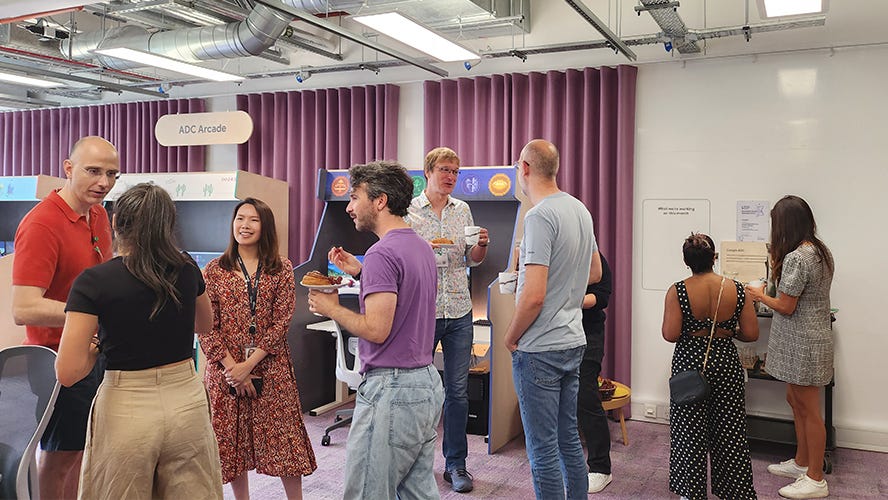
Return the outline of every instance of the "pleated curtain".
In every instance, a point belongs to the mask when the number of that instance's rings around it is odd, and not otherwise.
[[[524,145],[531,139],[540,138],[553,142],[560,151],[561,161],[557,179],[560,188],[581,200],[591,212],[600,249],[610,263],[614,278],[614,288],[607,311],[605,351],[601,374],[631,385],[631,319],[633,182],[637,67],[620,66],[522,74],[509,74],[424,82],[424,145],[426,151],[438,146],[449,146],[460,155],[463,166],[509,165],[516,161]]]
[[[169,172],[185,172],[204,171],[207,146],[162,147],[154,138],[154,125],[161,116],[168,114],[204,112],[206,108],[204,99],[179,99],[124,103],[77,107],[16,111],[0,113],[0,175],[9,176],[36,175],[41,174],[64,178],[62,163],[68,156],[71,148],[80,137],[95,135],[105,138],[117,147],[120,155],[121,171],[125,173]]]
[[[254,130],[251,139],[238,147],[238,164],[240,169],[285,181],[289,184],[289,252],[295,266],[309,258],[324,206],[317,196],[317,173],[319,168],[346,169],[357,163],[365,163],[375,160],[393,160],[397,158],[397,128],[400,87],[388,84],[344,88],[237,95],[237,108],[246,112],[253,118]]]

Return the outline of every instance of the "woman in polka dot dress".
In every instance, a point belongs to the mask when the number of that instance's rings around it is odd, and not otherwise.
[[[666,296],[662,333],[667,342],[677,342],[672,361],[672,374],[702,368],[713,319],[717,321],[705,372],[711,391],[709,398],[702,402],[681,406],[672,404],[670,410],[670,491],[693,500],[707,498],[707,455],[710,465],[712,494],[722,499],[755,499],[746,425],[744,376],[733,338],[747,343],[757,340],[759,333],[757,319],[751,302],[746,302],[743,286],[734,280],[728,282],[712,271],[717,254],[712,239],[705,234],[692,234],[683,244],[684,261],[694,274],[670,287]],[[718,302],[720,288],[723,294]]]

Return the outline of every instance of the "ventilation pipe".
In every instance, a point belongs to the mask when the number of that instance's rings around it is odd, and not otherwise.
[[[109,68],[123,70],[141,66],[137,63],[91,53],[94,49],[125,47],[152,53],[189,62],[197,62],[217,59],[256,56],[272,46],[294,19],[292,16],[262,4],[256,4],[245,20],[221,25],[180,29],[151,34],[144,29],[133,26],[114,28],[106,31],[81,34],[60,44],[61,53],[76,60],[98,59],[100,64]],[[323,14],[333,10],[343,11],[359,8],[364,2],[357,0],[337,1],[317,0],[282,0],[285,4],[315,14]]]

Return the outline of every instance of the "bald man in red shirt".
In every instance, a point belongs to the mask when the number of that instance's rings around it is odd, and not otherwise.
[[[119,159],[116,147],[101,137],[87,136],[76,142],[63,166],[67,181],[60,190],[52,192],[21,220],[15,238],[15,257],[13,265],[12,306],[15,323],[26,326],[26,345],[41,345],[57,350],[65,320],[65,306],[72,281],[85,269],[108,260],[112,257],[111,229],[107,213],[101,204],[119,176]],[[52,417],[41,441],[42,454],[38,468],[39,489],[43,498],[76,498],[90,406],[103,374],[103,363],[97,363],[93,373],[70,388],[61,387]]]

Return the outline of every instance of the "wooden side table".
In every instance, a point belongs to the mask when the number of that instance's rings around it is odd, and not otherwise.
[[[610,411],[615,410],[618,412],[622,435],[624,445],[628,445],[628,438],[624,415],[623,407],[630,403],[631,397],[631,389],[627,386],[619,382],[613,381],[614,385],[617,387],[613,398],[606,401],[602,401],[602,406],[605,411]]]

